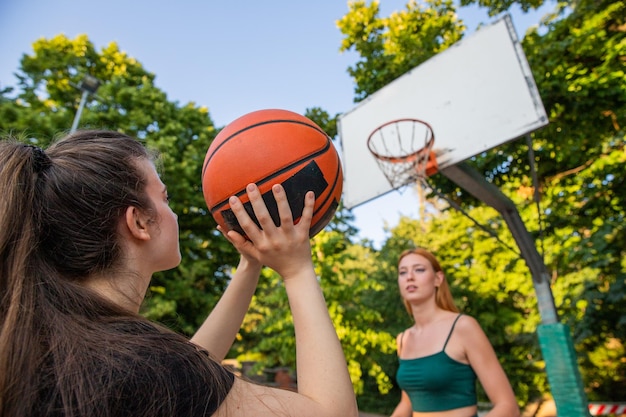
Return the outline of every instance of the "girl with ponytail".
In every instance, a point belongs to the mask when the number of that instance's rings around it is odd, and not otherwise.
[[[191,341],[140,316],[138,312],[153,273],[177,267],[180,261],[177,216],[169,209],[167,191],[154,165],[158,156],[131,137],[117,132],[89,130],[72,133],[45,150],[10,139],[0,141],[0,417],[63,416],[139,417],[224,416],[356,416],[356,404],[344,357],[313,270],[308,233],[314,202],[313,192],[308,193],[301,221],[294,224],[282,186],[273,186],[282,224],[275,227],[256,185],[250,184],[247,191],[261,228],[254,223],[237,197],[231,197],[231,206],[249,240],[233,231],[221,231],[241,254],[240,264],[222,298]],[[274,269],[283,277],[290,301],[296,332],[299,393],[255,385],[239,378],[220,365],[233,342],[248,307],[263,264]]]

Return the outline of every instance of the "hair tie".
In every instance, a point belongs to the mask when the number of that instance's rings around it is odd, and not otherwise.
[[[33,168],[36,173],[41,173],[50,166],[52,162],[48,156],[43,149],[37,146],[33,145],[25,145],[30,148],[33,154]]]

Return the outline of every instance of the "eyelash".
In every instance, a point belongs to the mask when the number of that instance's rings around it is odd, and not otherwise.
[[[418,268],[414,269],[414,272],[418,273],[422,273],[426,271],[426,269],[424,268]],[[399,274],[399,275],[403,275],[409,272],[408,271],[408,270],[404,271],[400,271]]]

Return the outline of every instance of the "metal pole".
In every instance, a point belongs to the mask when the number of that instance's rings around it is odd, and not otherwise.
[[[83,91],[79,105],[78,109],[74,118],[72,126],[70,130],[70,134],[71,133],[75,132],[78,126],[79,121],[81,117],[83,109],[84,108],[89,91],[85,90],[83,90]]]
[[[513,202],[507,197],[494,185],[486,181],[482,175],[465,163],[461,163],[443,169],[439,172],[485,203],[496,209],[501,214],[508,225],[525,261],[530,270],[537,297],[541,319],[544,324],[558,323],[558,319],[549,281],[550,276],[542,259]]]

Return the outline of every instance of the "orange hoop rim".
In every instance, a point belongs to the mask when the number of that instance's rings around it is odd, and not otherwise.
[[[399,119],[395,119],[384,123],[372,131],[368,137],[367,144],[369,151],[378,159],[386,162],[395,163],[413,162],[427,155],[431,159],[430,150],[435,140],[434,130],[430,124],[422,120],[414,118],[401,118]],[[398,123],[399,122],[416,122],[425,125],[430,132],[430,137],[426,144],[418,150],[405,155],[397,156],[389,156],[383,155],[374,150],[371,145],[371,141],[375,134],[385,127],[392,124]]]
[[[380,168],[392,186],[396,187],[403,184],[414,175],[417,178],[424,180],[438,172],[437,154],[432,150],[435,140],[434,130],[430,124],[422,120],[414,118],[398,118],[400,119],[391,120],[379,126],[370,133],[367,140],[367,145],[370,152],[376,160]],[[389,152],[385,155],[379,153],[373,144],[373,139],[378,132],[381,143],[385,145],[385,137],[382,133],[382,129],[390,125],[402,122],[408,122],[421,124],[425,129],[424,145],[415,150],[411,150],[417,146],[414,142],[409,150],[399,149],[406,154],[397,155],[397,153],[394,155]],[[398,138],[401,142],[402,140],[398,132]],[[413,139],[414,131],[411,135]]]

